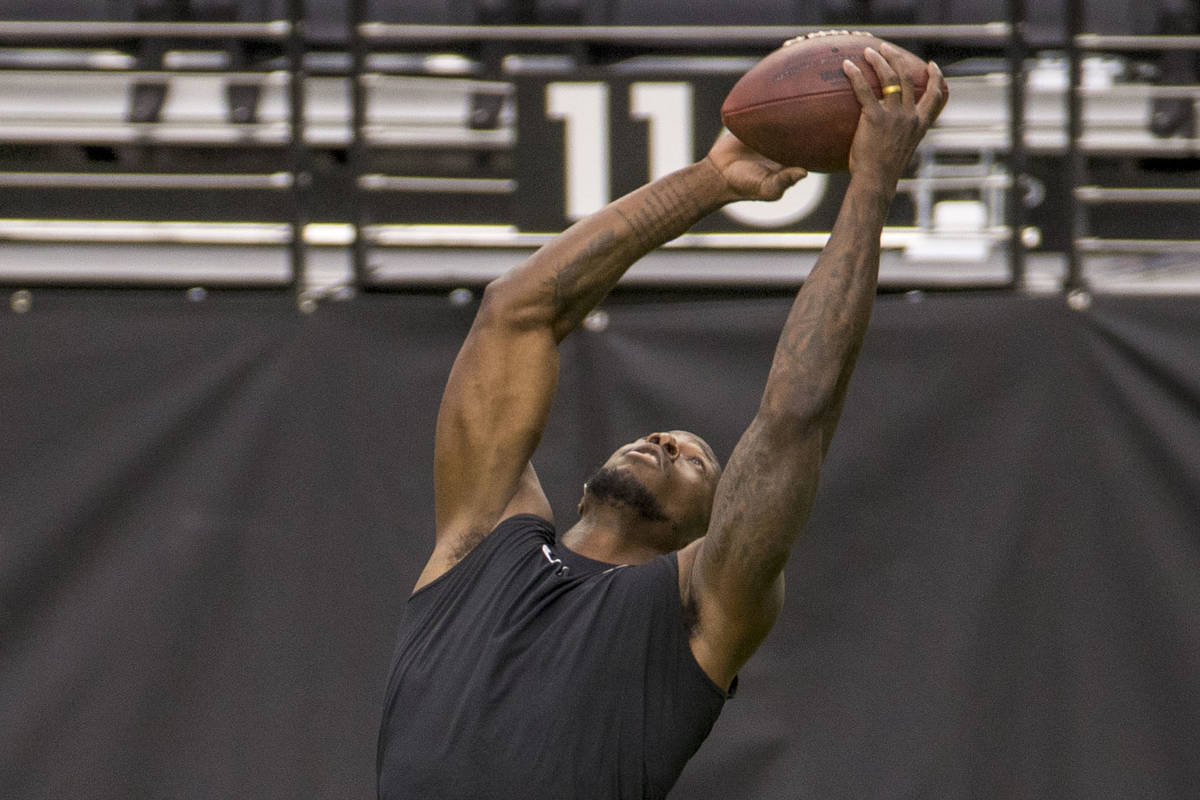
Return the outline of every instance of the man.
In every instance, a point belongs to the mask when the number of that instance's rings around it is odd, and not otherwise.
[[[945,84],[935,64],[928,65],[928,90],[918,102],[912,82],[899,76],[884,52],[866,56],[887,91],[877,100],[856,65],[843,65],[863,109],[850,156],[851,180],[828,244],[799,293],[782,331],[759,410],[723,468],[702,438],[685,431],[655,432],[617,450],[585,488],[578,522],[556,541],[551,510],[529,461],[543,431],[557,382],[557,345],[612,288],[631,263],[729,201],[777,198],[805,172],[781,167],[725,135],[703,160],[634,192],[574,226],[490,286],[449,377],[438,418],[435,448],[436,545],[408,603],[389,683],[378,756],[380,798],[568,800],[664,797],[707,734],[735,683],[735,675],[767,635],[782,605],[784,561],[807,519],[876,291],[880,233],[900,175],[945,102]]]

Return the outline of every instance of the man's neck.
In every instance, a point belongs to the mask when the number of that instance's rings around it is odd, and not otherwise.
[[[638,524],[615,512],[606,513],[606,509],[588,513],[561,536],[561,542],[572,551],[595,560],[612,564],[643,564],[663,553],[645,543],[644,538],[629,535]]]

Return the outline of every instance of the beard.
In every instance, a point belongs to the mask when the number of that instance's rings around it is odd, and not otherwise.
[[[644,484],[628,472],[610,467],[602,467],[585,483],[585,489],[598,503],[627,506],[644,520],[652,522],[662,522],[669,521],[658,500]]]

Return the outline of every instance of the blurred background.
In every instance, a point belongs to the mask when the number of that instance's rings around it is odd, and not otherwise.
[[[789,607],[672,798],[1194,797],[1200,774],[1200,424],[1200,5],[1194,0],[703,0],[0,0],[0,706],[0,796],[13,798],[372,797],[374,745],[394,630],[432,541],[431,432],[441,387],[485,285],[568,225],[627,191],[703,156],[720,131],[719,104],[738,77],[786,38],[818,29],[866,29],[942,65],[952,99],[912,161],[884,232],[879,302],[810,528],[788,567]],[[663,426],[696,429],[726,458],[755,408],[777,332],[835,217],[847,176],[813,174],[776,203],[731,205],[639,263],[566,345],[556,411],[535,461],[565,530],[585,476],[618,445]]]
[[[367,287],[472,284],[501,271],[512,256],[621,193],[704,154],[719,130],[719,103],[738,75],[790,35],[814,29],[864,27],[944,66],[954,99],[920,152],[889,227],[884,282],[890,288],[1001,286],[1040,291],[1084,287],[1159,291],[1194,287],[1198,199],[1196,3],[1192,0],[1058,0],[1042,3],[763,0],[700,3],[543,0],[369,0],[97,0],[60,0],[0,7],[0,184],[4,188],[0,280],[16,284],[289,285],[318,295]],[[649,259],[629,281],[699,285],[792,282],[833,220],[843,175],[807,181],[785,203],[720,213],[679,244],[689,256]],[[781,275],[768,251],[788,253]],[[64,263],[62,247],[90,256]]]

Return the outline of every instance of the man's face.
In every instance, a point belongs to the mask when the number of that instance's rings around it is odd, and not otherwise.
[[[670,549],[677,549],[705,533],[721,468],[713,451],[703,439],[689,432],[677,430],[650,434],[617,449],[588,484],[588,490],[597,501],[621,503],[633,509],[647,522],[668,522],[677,542]]]

